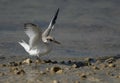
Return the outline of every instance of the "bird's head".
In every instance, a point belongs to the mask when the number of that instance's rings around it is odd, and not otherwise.
[[[46,41],[45,42],[47,43],[52,42],[58,44],[62,44],[54,39],[56,38],[54,38],[50,36],[48,36],[47,38],[46,36]]]

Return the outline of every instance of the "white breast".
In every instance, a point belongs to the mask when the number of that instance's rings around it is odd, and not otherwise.
[[[35,46],[29,51],[27,52],[31,55],[37,56],[35,55],[39,56],[37,55],[41,56],[46,54],[50,52],[51,50],[51,46],[48,44],[42,43],[39,45]]]

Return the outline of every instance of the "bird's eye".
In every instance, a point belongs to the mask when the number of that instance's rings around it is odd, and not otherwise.
[[[54,41],[51,39],[49,39],[49,41]]]

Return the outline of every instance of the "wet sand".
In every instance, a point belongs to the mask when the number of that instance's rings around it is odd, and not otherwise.
[[[118,55],[116,56],[103,57],[89,58],[68,58],[52,60],[38,60],[33,57],[29,58],[27,56],[21,57],[20,56],[0,57],[0,83],[119,83],[120,81],[120,56]]]

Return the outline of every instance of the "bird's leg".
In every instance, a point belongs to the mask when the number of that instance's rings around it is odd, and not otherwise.
[[[37,66],[41,61],[40,57],[39,56],[38,54],[36,57],[35,64],[36,68]]]
[[[40,58],[39,55],[37,55],[36,60],[39,60],[40,62]]]

